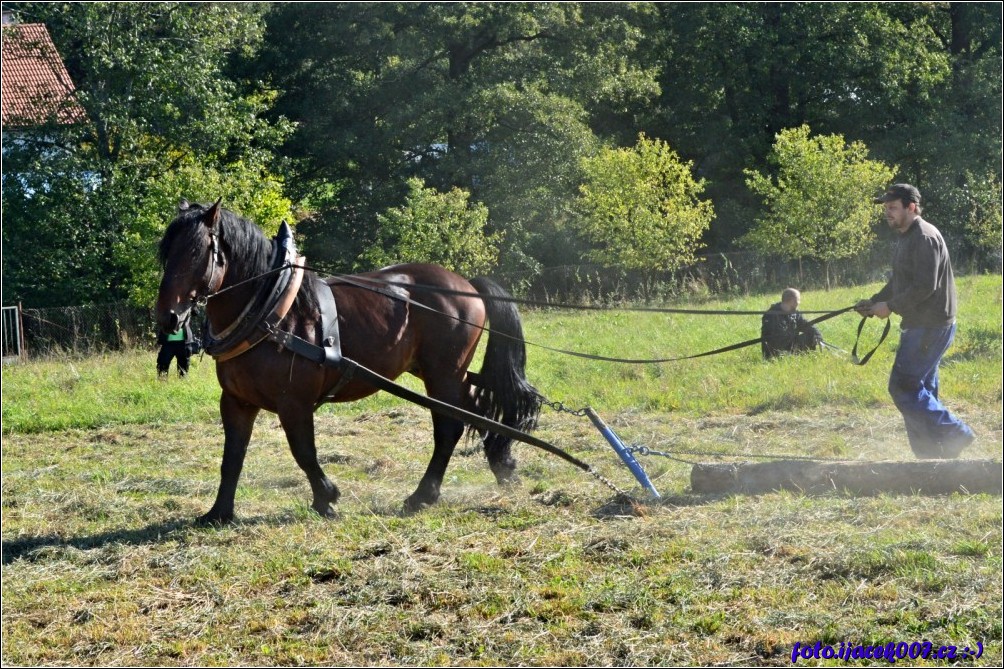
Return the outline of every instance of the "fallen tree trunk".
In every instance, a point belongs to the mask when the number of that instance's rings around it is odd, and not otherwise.
[[[837,491],[844,491],[859,495],[874,495],[885,493],[940,495],[958,492],[972,494],[981,493],[1002,494],[1002,463],[994,460],[925,460],[921,461],[835,462],[781,460],[761,463],[695,463],[691,473],[691,488],[695,494],[752,494],[783,490],[814,494]]]

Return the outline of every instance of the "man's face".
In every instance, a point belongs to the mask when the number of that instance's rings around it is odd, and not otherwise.
[[[884,203],[884,214],[890,228],[900,234],[906,232],[916,216],[916,207],[912,203],[905,207],[902,201],[897,199]]]

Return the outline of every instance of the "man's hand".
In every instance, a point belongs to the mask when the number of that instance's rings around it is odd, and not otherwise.
[[[886,302],[880,302],[873,305],[870,310],[870,315],[875,316],[881,319],[886,319],[892,314],[891,310]]]
[[[870,299],[862,299],[857,302],[854,307],[855,311],[863,317],[868,317],[872,315],[871,311],[873,304]]]

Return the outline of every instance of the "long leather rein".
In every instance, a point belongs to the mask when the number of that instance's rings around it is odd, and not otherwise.
[[[272,269],[255,276],[206,294],[202,299],[203,303],[238,287],[274,274],[280,274],[271,291],[271,298],[265,301],[254,317],[249,316],[252,306],[259,301],[264,287],[249,302],[234,322],[219,333],[210,332],[205,349],[218,361],[228,360],[249,350],[269,336],[290,342],[293,335],[277,331],[277,327],[291,307],[302,282],[304,270],[317,271],[304,264],[305,258],[297,255],[289,228],[284,222],[274,242]],[[511,297],[495,297],[431,286],[370,278],[358,280],[350,275],[337,274],[332,277],[342,284],[365,289],[498,335],[512,337],[458,317],[441,312],[394,291],[382,290],[372,283],[451,295],[490,299],[534,306],[596,310],[610,310],[601,308],[539,302]],[[760,337],[693,355],[665,358],[638,359],[602,356],[557,348],[521,339],[524,344],[566,355],[592,360],[628,364],[655,364],[707,357],[755,345],[763,341]],[[700,315],[763,315],[758,311],[743,311],[632,307],[623,310]],[[885,340],[890,330],[888,320],[877,344],[871,351],[859,358],[857,351],[866,318],[862,318],[850,360],[857,365],[865,365]],[[851,311],[853,306],[832,311],[806,311],[801,313],[822,314],[808,323],[815,324]],[[215,276],[215,267],[221,263],[217,235],[213,233],[211,262]],[[278,253],[283,253],[280,263]]]

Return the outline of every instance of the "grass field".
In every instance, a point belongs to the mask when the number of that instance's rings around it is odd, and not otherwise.
[[[33,362],[3,369],[3,661],[5,665],[416,664],[630,665],[731,664],[789,665],[793,644],[923,642],[985,648],[978,667],[1002,663],[1001,497],[981,495],[808,496],[789,493],[718,497],[691,494],[686,462],[648,455],[642,460],[664,497],[662,504],[625,505],[607,488],[556,458],[517,445],[522,484],[500,489],[474,447],[462,445],[450,466],[439,505],[411,517],[398,514],[432,454],[428,413],[383,395],[350,405],[326,406],[316,414],[321,464],[343,491],[339,519],[324,522],[309,510],[310,488],[292,460],[275,416],[260,417],[237,495],[238,523],[222,528],[195,528],[190,521],[209,508],[216,490],[222,438],[216,406],[219,393],[210,359],[195,362],[189,379],[157,383],[151,353],[134,352],[87,359]],[[885,389],[896,336],[863,368],[831,352],[764,363],[755,348],[706,359],[661,365],[627,366],[583,361],[530,347],[528,374],[543,393],[572,407],[592,405],[626,441],[698,461],[716,459],[688,453],[808,455],[856,460],[909,459],[905,434]],[[533,311],[524,314],[527,339],[549,345],[612,356],[659,357],[692,354],[758,335],[756,318]],[[980,435],[966,458],[1001,458],[1001,277],[960,278],[959,334],[942,367],[942,396]],[[583,458],[620,485],[643,495],[587,419],[545,412],[539,435]],[[875,291],[869,287],[803,294],[803,309],[836,309]],[[848,314],[820,326],[829,343],[849,351],[858,321]],[[764,295],[700,305],[708,308],[761,309],[778,298]],[[865,335],[876,340],[880,326],[872,321]]]

